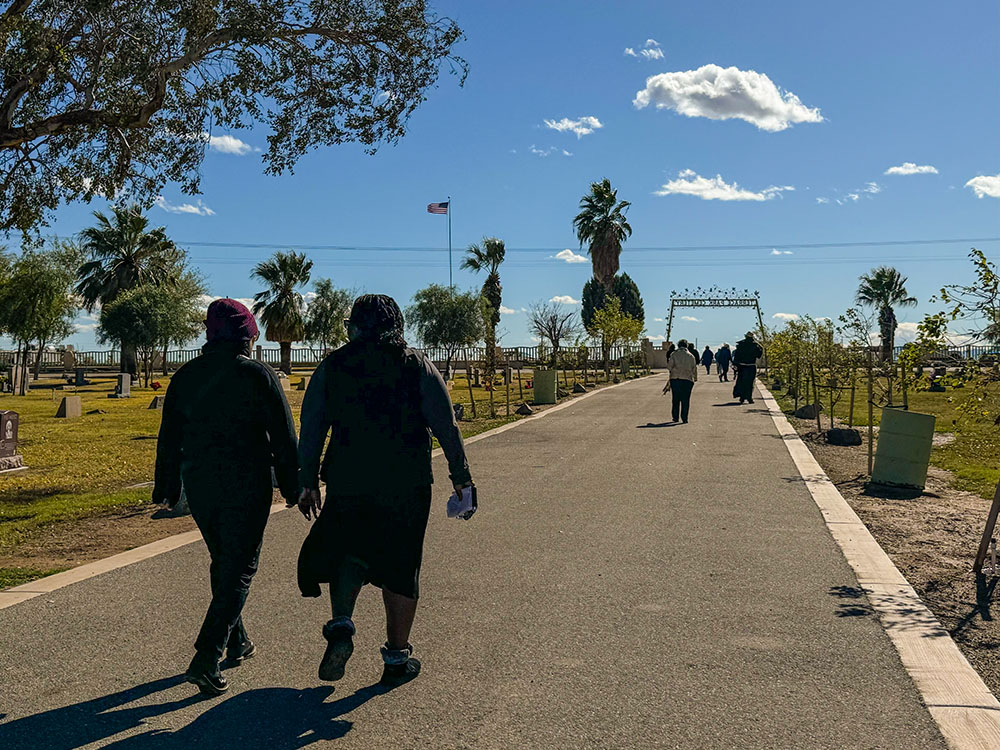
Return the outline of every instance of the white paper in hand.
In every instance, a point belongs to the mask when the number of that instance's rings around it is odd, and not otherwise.
[[[449,499],[447,506],[447,516],[450,518],[461,518],[467,520],[474,514],[478,506],[476,490],[474,485],[462,489],[461,497],[455,491]]]

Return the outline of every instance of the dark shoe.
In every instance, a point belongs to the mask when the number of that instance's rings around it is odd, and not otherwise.
[[[684,424],[687,424],[688,423],[688,419],[684,419],[682,420]]]
[[[241,664],[244,660],[252,658],[256,655],[257,651],[255,644],[252,641],[248,640],[238,647],[227,649],[226,663],[233,666]]]
[[[186,681],[197,686],[202,694],[213,696],[217,696],[226,692],[229,688],[228,680],[219,671],[218,663],[208,663],[196,656],[189,667],[185,674]]]
[[[749,404],[753,404],[754,403],[754,399],[752,398],[751,397],[748,401]]]
[[[385,666],[380,682],[383,686],[396,687],[406,683],[417,677],[421,668],[421,662],[412,656],[413,646],[408,643],[406,648],[401,650],[390,650],[387,646],[383,646],[381,650]]]
[[[355,631],[352,621],[335,623],[331,621],[325,626],[323,632],[328,644],[319,668],[319,679],[326,681],[338,681],[344,676],[346,664],[354,650],[353,637]]]

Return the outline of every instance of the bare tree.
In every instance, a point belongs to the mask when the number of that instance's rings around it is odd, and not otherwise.
[[[572,339],[580,334],[584,330],[574,310],[567,311],[562,305],[550,302],[548,303],[534,303],[529,312],[529,330],[540,338],[549,342],[552,348],[551,359],[553,367],[558,361],[559,352],[561,342]]]

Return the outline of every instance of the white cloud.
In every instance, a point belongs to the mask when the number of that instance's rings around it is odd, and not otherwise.
[[[653,335],[646,337],[652,342],[661,342],[666,340],[666,337],[663,335]]]
[[[233,136],[228,135],[214,136],[204,132],[203,136],[207,141],[211,149],[223,153],[242,156],[252,152],[260,150],[241,140]]]
[[[580,300],[575,300],[572,296],[568,295],[557,295],[550,299],[550,302],[569,305],[575,305],[580,304]]]
[[[553,256],[549,256],[550,258],[562,260],[568,263],[586,263],[589,259],[582,255],[575,253],[569,249],[565,249]]]
[[[906,162],[897,166],[893,166],[887,169],[884,173],[886,175],[903,175],[926,174],[938,174],[938,170],[934,166],[928,165],[918,165],[912,162]]]
[[[795,320],[799,320],[799,315],[791,313],[776,313],[771,317],[774,319],[786,321]]]
[[[823,197],[820,197],[816,198],[816,203],[819,204],[827,204],[830,202],[828,198]]]
[[[965,187],[971,187],[978,198],[989,197],[1000,198],[1000,174],[995,175],[980,175],[973,178],[965,183]]]
[[[189,203],[175,204],[171,204],[162,196],[157,196],[153,203],[158,207],[165,211],[172,213],[192,214],[200,216],[210,216],[216,213],[208,207],[198,198],[197,205]]]
[[[655,321],[653,322],[664,322],[664,318],[655,317],[653,320]]]
[[[701,319],[691,316],[681,316],[681,320],[689,322],[702,322]]]
[[[865,192],[872,194],[877,194],[883,191],[883,187],[875,182],[867,182],[865,187],[861,189]]]
[[[508,307],[501,305],[499,310],[500,314],[505,315],[517,314],[517,311]]]
[[[559,120],[545,119],[544,124],[549,128],[561,132],[571,132],[576,134],[578,139],[603,127],[602,123],[595,116],[584,116],[575,120],[565,117]]]
[[[857,202],[860,198],[859,193],[847,193],[843,199],[837,199],[836,202],[839,205],[844,205],[850,202]]]
[[[784,250],[772,249],[771,254],[773,256],[777,256],[790,255],[794,254],[793,251],[788,250]]]
[[[637,92],[632,104],[639,110],[652,104],[658,109],[672,109],[687,117],[704,117],[715,120],[741,119],[765,131],[776,132],[786,129],[795,123],[816,123],[824,121],[818,108],[807,108],[794,93],[781,90],[764,74],[750,70],[744,71],[734,67],[723,68],[714,64],[707,64],[695,70],[664,73],[648,78],[644,89]]]
[[[647,60],[656,60],[661,59],[665,56],[658,42],[653,39],[647,39],[642,48],[637,51],[631,47],[626,47],[624,51],[624,55],[637,58],[641,57]]]
[[[572,153],[554,146],[543,149],[538,148],[534,145],[529,146],[529,152],[540,157],[547,157],[554,154],[561,154],[568,157],[573,155]]]
[[[707,200],[742,201],[763,201],[772,199],[785,191],[795,191],[794,186],[772,186],[756,192],[740,188],[737,183],[727,183],[718,174],[713,178],[707,178],[699,175],[692,170],[687,169],[680,172],[677,179],[671,180],[653,194],[663,196],[675,194],[695,196]]]

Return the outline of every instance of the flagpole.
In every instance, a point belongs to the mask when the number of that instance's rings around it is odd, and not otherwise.
[[[452,259],[452,240],[451,225],[452,201],[450,196],[448,196],[447,217],[448,215],[448,238],[449,260],[449,284],[452,289],[454,286],[453,280]]]

